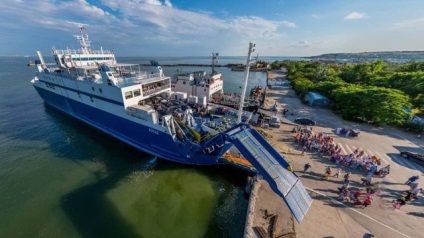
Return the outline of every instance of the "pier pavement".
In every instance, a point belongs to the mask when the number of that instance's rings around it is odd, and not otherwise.
[[[301,172],[304,164],[312,160],[310,155],[303,155],[289,144],[279,142],[291,139],[291,134],[290,132],[293,127],[293,119],[302,112],[290,112],[295,109],[293,105],[287,105],[283,98],[283,89],[287,92],[287,87],[274,86],[267,89],[265,107],[270,107],[277,101],[277,112],[281,112],[283,108],[291,108],[289,112],[280,128],[269,128],[264,130],[270,139],[272,144],[278,144],[278,149],[291,164],[295,172],[299,177],[313,199],[313,203],[301,224],[297,223],[282,198],[275,194],[270,188],[267,182],[259,176],[255,177],[255,182],[251,192],[245,227],[245,237],[250,238],[263,237],[256,227],[262,227],[269,237],[299,238],[334,237],[341,238],[366,237],[369,231],[348,215],[348,212],[355,212],[338,209],[343,206],[343,204],[327,196],[323,191],[308,189],[310,187],[320,187],[316,184],[325,183],[326,182],[313,179],[309,179]],[[268,80],[280,80],[285,78],[284,71],[270,71],[268,74]],[[292,89],[285,96],[297,98]],[[276,224],[273,217],[278,216]],[[368,219],[364,213],[364,220]],[[276,114],[269,111],[268,114]],[[394,234],[394,237],[402,237]]]

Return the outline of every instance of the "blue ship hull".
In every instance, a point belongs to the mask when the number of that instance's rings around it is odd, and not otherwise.
[[[108,134],[140,150],[164,159],[180,163],[199,165],[208,165],[225,164],[219,160],[220,156],[201,153],[180,153],[186,151],[186,145],[176,143],[169,134],[153,129],[107,112],[87,105],[77,101],[62,96],[36,86],[34,86],[38,93],[47,104],[62,112],[75,118]]]

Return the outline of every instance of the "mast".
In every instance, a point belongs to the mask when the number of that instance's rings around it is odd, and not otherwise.
[[[74,37],[76,37],[79,42],[81,46],[81,49],[84,54],[89,54],[90,52],[90,48],[89,50],[90,45],[90,41],[88,40],[88,36],[87,34],[83,34],[83,30],[85,30],[85,26],[89,26],[86,24],[81,23],[73,22],[68,21],[68,23],[71,23],[76,25],[79,29],[80,35],[74,35]]]
[[[215,70],[215,66],[218,62],[218,59],[219,53],[212,53],[212,73],[213,75],[216,71]]]
[[[250,41],[249,46],[248,54],[245,67],[245,72],[244,77],[241,94],[240,99],[240,103],[239,107],[237,123],[240,123],[243,111],[243,109],[245,97],[247,85],[249,75],[250,67],[251,62],[252,64],[251,57],[251,53],[255,51],[254,50],[255,44],[251,42]]]

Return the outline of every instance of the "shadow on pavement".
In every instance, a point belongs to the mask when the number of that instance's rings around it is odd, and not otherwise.
[[[388,153],[387,156],[391,157],[393,162],[399,164],[399,165],[413,170],[417,170],[424,174],[424,167],[423,165],[416,162],[415,160],[401,157],[400,154]],[[420,148],[411,147],[399,146],[395,146],[393,147],[399,151],[407,151],[411,152],[422,153],[422,151],[420,151]],[[402,163],[400,162],[404,160],[410,163]]]
[[[410,215],[411,215],[419,217],[424,217],[424,213],[422,212],[409,212],[405,214]]]

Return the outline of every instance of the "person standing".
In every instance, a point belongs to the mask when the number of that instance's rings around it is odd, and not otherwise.
[[[368,173],[367,177],[365,178],[367,179],[364,179],[362,184],[365,185],[365,184],[370,185],[372,184],[373,175],[372,173]]]
[[[405,183],[406,185],[410,185],[408,184],[413,183],[420,178],[419,177],[418,175],[414,176],[413,176],[408,179]]]
[[[349,172],[344,175],[344,179],[345,183],[347,181],[349,181],[350,176],[351,172]]]
[[[307,149],[306,145],[304,145],[302,149],[302,151],[301,155],[305,155],[305,153]]]
[[[331,167],[330,166],[326,166],[328,167],[326,168],[324,178],[326,178],[328,181],[330,179],[331,173]]]
[[[339,178],[339,176],[341,173],[341,168],[338,168],[336,172],[333,176],[333,177],[338,178]]]
[[[308,163],[307,162],[304,166],[304,172],[306,172],[310,167],[311,169],[311,165]]]
[[[372,198],[370,196],[366,196],[365,200],[364,198],[363,207],[361,208],[365,208],[370,205],[371,205],[372,201]]]

